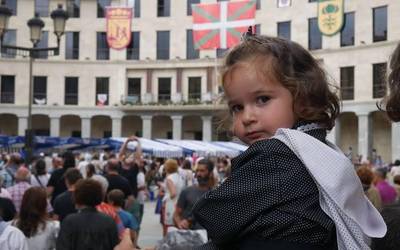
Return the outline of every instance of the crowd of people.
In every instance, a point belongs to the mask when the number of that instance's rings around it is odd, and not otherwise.
[[[189,230],[203,228],[194,220],[191,210],[198,198],[228,176],[230,158],[214,159],[194,158],[166,159],[143,156],[139,142],[135,152],[127,152],[127,143],[138,139],[133,136],[128,138],[117,154],[110,152],[96,153],[73,153],[68,151],[60,155],[42,155],[34,159],[31,164],[26,164],[19,153],[3,154],[0,163],[0,218],[6,231],[0,233],[0,249],[90,249],[94,246],[98,249],[111,249],[117,247],[125,232],[129,230],[130,249],[138,248],[138,238],[146,200],[151,200],[160,204],[154,214],[159,214],[164,237],[171,227]]]

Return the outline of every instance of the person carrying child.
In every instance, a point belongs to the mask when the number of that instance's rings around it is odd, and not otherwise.
[[[400,122],[400,44],[398,44],[391,57],[389,66],[391,71],[388,77],[388,83],[390,92],[388,94],[382,101],[380,106],[384,106],[384,108],[390,120],[394,122]],[[383,108],[379,107],[381,110]]]
[[[196,249],[288,249],[292,250],[369,249],[369,237],[383,237],[386,232],[386,226],[379,213],[367,199],[351,162],[338,148],[326,140],[326,134],[333,126],[340,109],[338,98],[331,90],[326,75],[311,54],[295,42],[282,39],[253,34],[250,27],[242,42],[228,53],[223,69],[223,86],[232,120],[232,133],[250,147],[245,152],[232,160],[231,176],[218,187],[206,193],[196,204],[193,209],[194,218],[207,230],[210,242]]]

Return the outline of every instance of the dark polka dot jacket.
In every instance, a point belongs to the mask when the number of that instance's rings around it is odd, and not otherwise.
[[[232,160],[232,175],[218,187],[206,193],[194,206],[193,211],[196,220],[207,230],[210,242],[202,247],[195,249],[239,249],[238,245],[247,240],[257,239],[268,240],[279,240],[325,246],[321,249],[330,249],[336,242],[335,226],[332,220],[324,213],[319,204],[319,196],[317,187],[304,165],[297,157],[283,142],[273,138],[254,143],[243,153]],[[305,132],[325,143],[326,129],[317,129]],[[325,163],[321,162],[321,168]]]

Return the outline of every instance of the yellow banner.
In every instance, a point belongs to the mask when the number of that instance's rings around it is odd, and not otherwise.
[[[109,47],[118,50],[126,48],[129,44],[131,40],[131,26],[132,12],[132,8],[122,7],[107,7],[106,17],[107,19],[107,40]]]
[[[318,5],[318,24],[320,32],[325,35],[330,36],[334,35],[341,30],[344,22],[344,0],[319,0]]]

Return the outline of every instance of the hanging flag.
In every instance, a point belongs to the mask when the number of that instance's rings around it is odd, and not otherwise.
[[[193,39],[196,49],[211,49],[220,48],[224,49],[232,47],[240,42],[240,39],[243,33],[247,31],[248,27],[255,25],[256,1],[246,1],[230,2],[224,1],[224,2],[205,4],[192,4],[193,28]]]
[[[131,40],[131,26],[132,12],[132,8],[124,7],[106,7],[107,31],[107,42],[110,48],[114,49],[119,50],[126,48],[129,44]]]
[[[318,26],[321,33],[325,35],[330,36],[334,35],[341,30],[344,22],[344,0],[318,0]]]
[[[278,8],[287,7],[291,6],[291,0],[278,0]]]

